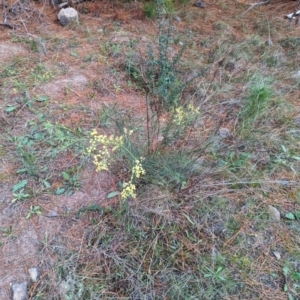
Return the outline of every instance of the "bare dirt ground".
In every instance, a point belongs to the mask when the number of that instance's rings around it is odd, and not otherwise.
[[[38,62],[50,70],[54,77],[37,85],[33,83],[29,88],[31,95],[44,95],[51,99],[46,112],[59,124],[73,128],[88,128],[91,114],[96,114],[102,103],[111,104],[115,103],[124,108],[132,108],[138,116],[145,110],[144,97],[140,91],[129,85],[123,75],[116,72],[109,66],[122,64],[123,56],[118,47],[132,38],[152,42],[156,31],[155,21],[143,18],[137,6],[132,9],[122,5],[118,8],[102,1],[86,3],[88,13],[83,13],[84,5],[79,6],[80,16],[80,26],[73,28],[63,28],[57,21],[57,11],[43,1],[39,3],[31,3],[33,9],[27,19],[20,19],[24,14],[17,14],[12,21],[16,29],[0,27],[0,68],[16,58],[28,60],[23,67],[24,74],[14,76],[19,80],[26,77],[29,69],[34,67],[34,63]],[[107,173],[96,173],[91,166],[85,168],[80,177],[81,186],[71,195],[60,195],[42,194],[27,201],[13,202],[11,187],[19,181],[15,173],[19,164],[13,159],[13,153],[7,153],[0,166],[0,228],[9,230],[1,232],[0,281],[0,299],[10,299],[11,295],[10,285],[17,282],[30,281],[28,269],[35,266],[39,268],[41,280],[46,277],[51,278],[51,271],[59,256],[83,251],[82,240],[86,238],[86,228],[90,220],[89,214],[77,220],[73,213],[93,203],[104,207],[116,204],[117,199],[107,199],[107,194],[116,188],[115,177]],[[230,33],[233,41],[243,41],[267,24],[260,24],[259,16],[263,16],[279,29],[273,32],[272,39],[274,43],[280,38],[299,35],[299,26],[289,26],[282,16],[293,11],[295,7],[295,1],[275,1],[271,4],[253,8],[243,15],[253,1],[224,1],[207,1],[205,9],[201,10],[190,3],[177,10],[182,22],[174,22],[175,29],[182,33],[187,29],[192,30],[194,43],[198,44],[205,40],[209,46],[200,48],[203,55],[208,54],[212,46],[219,42],[214,40],[216,30],[230,23]],[[1,114],[0,119],[0,126],[8,126],[12,132],[18,134],[24,130],[24,123],[16,117],[12,118],[3,111],[7,104],[15,105],[20,95],[11,88],[6,99],[0,99]],[[203,119],[204,126],[211,128],[216,119],[222,119],[222,126],[232,130],[235,125],[228,112],[215,112],[212,107],[212,114]],[[62,169],[76,165],[76,157],[66,154],[59,160],[52,162]],[[289,92],[288,101],[295,106],[295,111],[300,111],[299,101],[300,93],[298,89]],[[39,205],[43,215],[26,219],[30,206]],[[33,295],[39,284],[30,282],[29,293]],[[236,62],[235,72],[248,67],[242,62]],[[61,179],[51,182],[52,187],[60,186]],[[283,78],[281,85],[284,87],[289,79]],[[108,43],[114,44],[116,49],[107,48]],[[292,208],[290,203],[285,203],[285,210]],[[89,109],[79,111],[80,104]],[[33,45],[39,47],[34,52],[30,49]],[[259,247],[259,237],[255,236],[255,241]],[[270,299],[284,299],[273,295]],[[239,94],[238,85],[234,93]],[[9,5],[11,1],[1,1]],[[269,38],[266,31],[265,40]],[[291,178],[288,173],[285,179]]]

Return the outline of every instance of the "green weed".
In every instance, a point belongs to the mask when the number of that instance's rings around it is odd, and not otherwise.
[[[29,210],[26,216],[26,219],[30,219],[33,215],[40,215],[42,214],[40,206],[30,206]]]
[[[31,39],[23,37],[18,37],[16,36],[12,38],[13,42],[16,42],[23,43],[29,46],[29,49],[33,52],[39,52],[40,50],[40,45],[42,42],[42,40],[40,39]]]
[[[272,97],[272,92],[268,83],[264,79],[260,77],[254,77],[250,82],[249,86],[249,90],[245,99],[241,110],[239,115],[240,125],[240,131],[242,135],[249,134],[254,130],[256,125],[267,109],[269,104]]]
[[[1,231],[4,237],[12,238],[14,237],[13,232],[12,225],[11,225],[7,228],[0,227],[0,231]]]
[[[174,8],[174,0],[151,0],[149,1],[145,1],[145,3],[143,5],[143,10],[146,17],[151,19],[155,19],[155,18],[160,16],[163,14],[168,14],[172,12]]]

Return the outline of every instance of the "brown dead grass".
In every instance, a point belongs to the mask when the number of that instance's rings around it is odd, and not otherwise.
[[[42,277],[29,289],[32,296],[46,277],[54,280],[55,275],[51,273],[51,267],[64,251],[77,253],[82,263],[91,262],[86,264],[84,272],[92,276],[98,273],[109,272],[108,259],[103,259],[100,253],[92,250],[86,251],[84,243],[91,218],[96,217],[96,213],[89,212],[77,220],[72,219],[72,215],[67,213],[73,212],[93,202],[104,207],[118,205],[118,198],[106,199],[107,192],[116,190],[116,182],[114,177],[108,174],[98,174],[87,167],[82,174],[82,188],[72,196],[56,196],[44,195],[15,207],[11,216],[7,218],[2,218],[1,226],[6,227],[12,226],[15,238],[4,237],[4,244],[1,249],[3,254],[0,260],[2,284],[8,296],[9,283],[28,279],[27,271],[31,266],[41,265]],[[214,24],[219,21],[231,24],[232,39],[240,41],[256,31],[253,19],[259,15],[265,15],[270,21],[294,10],[294,2],[276,3],[253,9],[238,20],[231,20],[246,10],[250,1],[239,0],[236,7],[229,1],[216,2],[208,5],[206,10],[202,11],[194,7],[187,7],[188,13],[198,17],[193,19],[191,24],[185,20],[175,25],[177,30],[182,32],[187,28],[191,29],[198,38],[205,38],[215,34]],[[286,294],[282,292],[282,277],[272,283],[273,287],[268,287],[259,279],[260,273],[265,273],[272,269],[280,269],[279,263],[274,259],[270,259],[271,252],[275,245],[287,245],[286,251],[290,251],[290,239],[293,239],[288,229],[274,225],[273,231],[267,233],[274,238],[268,245],[262,241],[269,236],[260,236],[249,221],[240,216],[238,221],[240,225],[238,230],[224,241],[223,247],[226,253],[239,251],[234,244],[236,237],[247,236],[253,238],[253,243],[258,252],[255,263],[249,267],[254,276],[244,278],[250,296],[259,290],[259,299],[286,299]],[[91,44],[87,43],[87,34],[82,30],[63,28],[57,24],[56,12],[42,3],[35,6],[45,14],[44,22],[41,26],[28,21],[22,26],[11,32],[7,29],[0,30],[0,42],[8,42],[14,34],[29,37],[28,33],[36,35],[40,34],[51,35],[67,40],[75,37],[80,42],[76,51],[80,58],[71,57],[69,53],[55,53],[49,52],[47,56],[42,55],[38,56],[39,61],[50,65],[62,61],[66,65],[75,66],[80,73],[82,65],[81,60],[86,53],[98,51],[100,44],[112,37],[99,34]],[[112,85],[114,79],[105,73],[106,67],[114,63],[114,58],[108,57],[106,61],[98,60],[83,71],[91,82],[102,77],[109,94],[96,93],[91,100],[89,87],[69,89],[68,93],[58,96],[59,103],[73,106],[81,104],[96,112],[104,104],[117,104],[123,108],[133,109],[138,115],[143,115],[146,109],[144,95],[125,86],[124,81],[120,92],[115,92]],[[121,22],[124,31],[131,31],[134,36],[154,36],[156,29],[152,21],[144,20],[139,5],[134,3],[131,9],[126,9],[121,6],[117,9],[108,1],[87,3],[88,14],[80,16],[83,26],[93,31],[100,27],[108,31],[112,30],[114,20]],[[220,195],[229,199],[238,207],[243,204],[246,192],[252,195],[257,191],[249,189],[240,191],[231,190],[225,185],[216,187],[208,174],[207,178],[196,178],[184,191],[184,196],[187,200],[195,195],[210,197]],[[235,120],[233,114],[238,108],[216,104],[206,108],[203,118],[203,128],[202,137],[207,136],[218,127],[225,127],[234,132]],[[73,109],[63,113],[54,103],[53,118],[61,124],[73,128],[80,126],[89,127],[89,114]],[[204,241],[202,245],[193,244],[188,240],[183,240],[183,248],[178,251],[183,260],[177,262],[176,267],[185,271],[188,258],[184,256],[186,252],[195,255],[212,249],[214,238],[202,232],[197,236]],[[290,201],[295,191],[291,188],[287,190],[279,189],[263,199],[261,206],[268,205],[280,206],[286,212],[296,210],[296,205]],[[148,206],[148,202],[153,201],[155,193],[151,192],[148,199],[143,200],[145,209],[152,210],[158,215],[163,215],[170,220],[185,221],[184,217],[174,210]],[[35,204],[41,207],[44,215],[53,210],[58,213],[58,217],[50,218],[44,216],[28,220],[24,218],[30,206]],[[74,166],[79,162],[71,154],[65,153],[56,164],[60,170]],[[280,37],[296,36],[299,29],[286,26],[285,21],[280,21]],[[285,99],[299,109],[300,90],[292,90]],[[274,174],[273,179],[299,180],[299,176],[280,169],[280,174]],[[1,169],[1,174],[8,178],[16,168],[13,162],[7,162]],[[112,250],[127,253],[126,245],[116,241]],[[186,204],[180,210],[188,215],[193,212],[193,205]],[[237,84],[236,89],[230,96],[237,97],[243,87]],[[2,209],[9,207],[11,198],[0,204]],[[46,234],[50,243],[45,246],[40,244]],[[53,181],[52,186],[60,186],[61,180]],[[225,95],[216,95],[215,100],[223,100]],[[249,24],[246,33],[240,23]],[[0,60],[4,64],[9,57],[1,56]],[[232,140],[228,139],[224,142],[233,147]],[[213,82],[215,72],[207,79]],[[230,299],[241,299],[239,294]],[[211,50],[203,50],[203,56]],[[214,40],[212,47],[219,42]],[[99,262],[95,267],[94,262]],[[0,186],[4,182],[0,180]],[[134,251],[130,254],[135,255]]]

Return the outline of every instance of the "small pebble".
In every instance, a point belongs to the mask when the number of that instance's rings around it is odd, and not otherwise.
[[[294,121],[296,126],[299,127],[300,127],[300,116],[297,116]]]
[[[276,222],[280,222],[280,212],[274,207],[270,205],[269,204],[268,208],[270,215],[271,218]]]
[[[56,211],[52,210],[51,211],[50,210],[46,216],[49,217],[57,217],[58,215],[58,213]]]
[[[265,45],[270,46],[274,45],[273,44],[272,40],[270,39],[269,39],[265,41]]]
[[[28,271],[30,275],[31,280],[34,282],[36,282],[38,278],[38,268],[36,267],[32,267],[34,268],[30,268]]]
[[[292,77],[295,78],[300,78],[300,70],[299,70],[295,72]]]
[[[173,18],[176,22],[181,23],[181,18],[178,16],[174,16]]]
[[[281,256],[279,252],[278,251],[274,251],[273,253],[277,260],[280,260]]]
[[[13,284],[12,287],[13,295],[12,299],[15,300],[27,300],[27,282],[22,282],[24,283],[17,284]]]
[[[198,0],[195,4],[195,6],[200,8],[204,8],[207,6],[205,4]]]
[[[230,130],[227,128],[220,128],[219,131],[219,136],[220,134],[221,138],[225,138],[229,136],[230,134]]]

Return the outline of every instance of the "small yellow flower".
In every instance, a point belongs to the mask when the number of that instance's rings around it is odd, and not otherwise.
[[[96,129],[93,129],[91,133],[90,134],[91,136],[90,145],[87,149],[87,154],[89,155],[93,155],[93,162],[96,167],[96,171],[98,172],[102,170],[108,170],[108,167],[110,163],[110,159],[111,153],[112,152],[116,151],[118,148],[122,146],[123,141],[122,137],[117,137],[113,135],[109,136],[98,134]]]
[[[136,159],[135,162],[135,164],[132,169],[132,177],[139,178],[140,178],[141,175],[145,175],[145,171],[141,164],[140,160]],[[140,159],[143,160],[143,158]]]
[[[175,108],[175,111],[173,115],[173,124],[180,126],[186,124],[190,122],[198,116],[200,112],[199,113],[199,108],[196,108],[191,104],[190,103],[184,111],[183,107],[179,107]]]
[[[127,184],[126,181],[123,185],[123,188],[121,194],[121,199],[123,200],[125,200],[130,197],[136,198],[136,187],[133,183],[133,180],[136,178],[140,178],[141,176],[146,174],[145,170],[140,162],[144,160],[144,159],[142,156],[140,159],[136,159],[135,162],[134,167],[133,165],[131,173],[131,178],[129,182]]]
[[[129,135],[129,136],[133,134],[133,130],[129,130],[129,132],[127,128],[124,128],[123,130],[125,135]]]
[[[185,120],[186,114],[183,110],[183,108],[181,107],[177,107],[179,108],[175,108],[175,112],[174,116],[173,123],[179,126],[183,124]]]
[[[188,110],[193,113],[195,114],[199,114],[200,113],[199,108],[199,107],[196,108],[191,104],[188,105]]]
[[[131,197],[135,198],[136,196],[136,187],[131,181],[127,183],[125,183],[127,182],[123,183],[123,188],[121,194],[121,198],[122,200],[126,200],[127,198]]]

